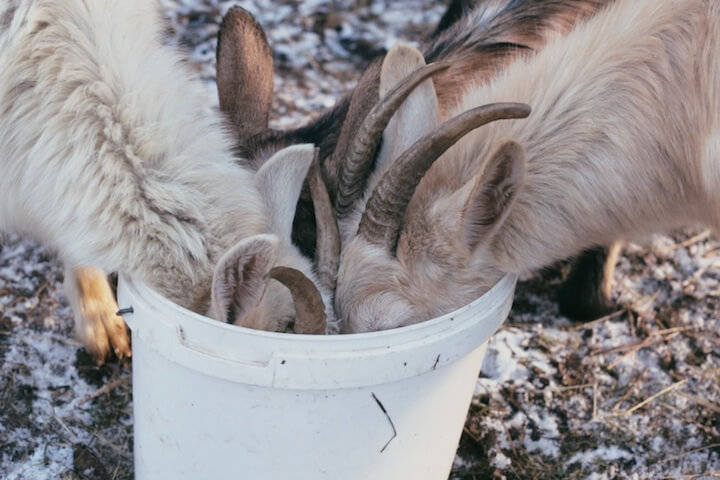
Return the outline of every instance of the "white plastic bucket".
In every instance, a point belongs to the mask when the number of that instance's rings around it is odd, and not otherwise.
[[[481,298],[453,313],[412,326],[366,334],[319,336],[270,333],[226,325],[178,307],[149,288],[126,277],[121,277],[118,294],[120,307],[132,307],[135,313],[123,315],[132,329],[135,478],[139,480],[224,479],[440,480],[448,478],[488,340],[506,318],[512,303],[516,276],[507,276]]]

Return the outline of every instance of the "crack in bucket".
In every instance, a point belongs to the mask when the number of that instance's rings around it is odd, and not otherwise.
[[[376,393],[370,393],[375,401],[388,420],[392,428],[393,432],[391,437],[382,448],[380,451],[380,454],[384,452],[392,441],[397,435],[397,431],[393,422],[386,409],[383,404],[375,394]]]

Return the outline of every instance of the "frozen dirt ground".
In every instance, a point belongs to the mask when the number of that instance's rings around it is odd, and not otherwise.
[[[659,237],[625,248],[615,275],[618,312],[610,317],[577,325],[558,315],[554,300],[555,290],[568,269],[562,263],[528,278],[519,285],[511,317],[491,341],[451,477],[455,479],[591,478],[596,479],[720,478],[720,241],[700,228]],[[0,479],[132,479],[132,397],[129,365],[113,361],[98,368],[73,339],[71,313],[62,291],[62,269],[48,250],[11,236],[0,243]],[[222,13],[239,4],[254,13],[266,30],[275,54],[276,96],[273,106],[273,127],[297,125],[333,103],[353,82],[371,56],[399,40],[417,42],[430,33],[444,10],[444,2],[427,0],[295,1],[161,0],[169,20],[169,40],[180,45],[207,85],[208,106],[215,106],[214,73],[215,36]]]

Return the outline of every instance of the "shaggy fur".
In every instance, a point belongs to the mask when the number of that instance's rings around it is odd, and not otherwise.
[[[440,34],[423,50],[428,63],[442,60],[451,63],[450,69],[437,75],[434,80],[443,119],[447,117],[447,112],[457,106],[463,95],[468,89],[491,79],[521,55],[539,51],[551,40],[567,33],[581,20],[589,18],[608,5],[612,4],[615,0],[479,0],[471,7],[465,6],[465,12],[444,32]]]
[[[380,96],[381,58],[371,63],[361,77],[355,90],[328,112],[306,126],[290,131],[271,130],[266,126],[272,89],[272,58],[265,34],[250,14],[238,8],[225,17],[218,40],[218,85],[221,107],[237,127],[240,156],[250,158],[253,166],[258,169],[274,152],[288,145],[309,142],[318,145],[325,179],[331,198],[335,198],[341,164],[363,121]],[[589,18],[614,0],[453,0],[424,50],[427,61],[448,61],[452,67],[432,78],[438,93],[437,103],[444,116],[458,102],[466,89],[486,82],[520,56],[539,51],[548,40],[568,32],[580,20]],[[583,253],[563,287],[559,298],[560,308],[575,318],[600,316],[610,308],[609,295],[604,287],[612,277],[612,264],[603,265],[605,257],[603,248]],[[293,224],[293,240],[307,256],[315,257],[316,221],[308,189],[304,188]],[[383,162],[377,158],[371,176],[365,181],[364,196],[359,197],[349,214],[336,208],[345,237],[354,235],[361,210],[384,168]],[[395,135],[389,131],[384,135],[385,143]],[[238,106],[246,113],[239,121]],[[579,289],[591,295],[577,295]],[[401,114],[393,122],[397,125]]]
[[[464,91],[471,86],[487,82],[520,55],[540,50],[550,39],[568,32],[577,21],[590,17],[613,0],[457,0],[453,1],[435,33],[422,49],[427,63],[443,60],[453,64],[448,71],[436,75],[433,79],[443,117],[458,104]],[[354,90],[338,102],[334,108],[307,125],[293,131],[279,131],[267,129],[249,137],[239,137],[238,153],[258,166],[281,148],[298,143],[314,143],[319,147],[321,164],[329,193],[333,197],[337,188],[339,164],[364,119],[379,99],[380,73],[383,58],[377,58],[367,67]],[[314,256],[315,242],[315,220],[308,189],[304,188],[299,202],[293,230],[293,240],[307,256]],[[237,94],[245,98],[266,99],[265,88],[273,83],[271,78],[255,78]],[[253,58],[247,67],[233,65],[233,70],[269,73],[266,68],[253,68],[264,63]],[[245,63],[250,52],[241,52],[234,61]],[[265,51],[270,49],[255,47],[259,40],[250,38],[253,50]],[[219,70],[224,61],[218,51]],[[248,87],[256,91],[257,95],[248,95]],[[263,108],[269,109],[270,104],[268,100]],[[333,158],[332,153],[336,150],[340,153]],[[257,36],[265,37],[260,30]],[[368,183],[365,192],[373,185]]]
[[[534,113],[526,120],[496,122],[469,134],[439,160],[422,179],[408,210],[395,257],[358,237],[344,247],[336,294],[336,308],[348,331],[378,330],[419,322],[461,306],[478,297],[507,272],[521,272],[536,269],[597,244],[607,244],[618,238],[631,238],[699,222],[715,227],[720,226],[720,119],[720,4],[703,0],[618,0],[564,37],[556,38],[543,50],[511,65],[488,85],[467,90],[453,114],[495,101],[517,101],[531,104]]]
[[[0,230],[28,234],[56,250],[68,269],[98,266],[105,272],[121,270],[137,276],[180,305],[201,312],[209,311],[212,274],[223,254],[242,238],[272,233],[265,203],[251,171],[238,167],[231,154],[231,144],[218,116],[207,110],[197,84],[174,51],[160,44],[161,19],[155,2],[144,0],[103,1],[65,0],[0,0],[0,162],[3,174],[0,178]],[[96,295],[107,300],[91,314],[84,296],[93,290],[86,281],[102,277],[98,270],[80,270],[78,279],[68,273],[68,288],[76,313],[76,329],[90,351],[102,359],[111,347],[120,355],[129,354],[127,334],[105,289]],[[292,316],[292,301],[286,289],[271,282],[270,291],[258,307],[265,319],[261,328],[282,329]],[[271,241],[278,244],[274,256],[312,277],[310,264],[290,245],[289,236]],[[307,168],[312,157],[312,147],[296,147]],[[215,316],[225,321],[227,312],[214,312]]]

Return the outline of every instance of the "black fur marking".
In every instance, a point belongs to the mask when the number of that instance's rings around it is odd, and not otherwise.
[[[571,12],[578,16],[588,12],[594,12],[603,6],[610,4],[615,0],[507,0],[504,6],[498,7],[495,1],[477,2],[468,10],[463,11],[460,17],[455,18],[454,23],[445,26],[445,30],[437,29],[432,43],[424,50],[427,62],[450,58],[469,49],[483,50],[505,42],[513,35],[519,35],[528,38],[539,37],[541,32],[559,20],[564,13]],[[478,20],[476,24],[471,26],[464,22],[457,21],[470,13]],[[470,2],[455,1],[461,5],[454,8],[465,8]],[[446,15],[454,15],[447,11]]]
[[[305,143],[312,143],[320,149],[319,158],[325,160],[331,156],[335,148],[341,128],[350,104],[350,96],[344,96],[335,107],[308,124],[295,130],[285,131],[271,130],[245,140],[236,147],[237,158],[246,159],[251,159],[253,169],[258,169],[274,153],[288,146]],[[310,258],[314,258],[316,245],[316,222],[308,185],[305,181],[297,206],[293,223],[292,238],[293,243],[298,246],[302,253]],[[243,162],[248,160],[239,160]]]
[[[574,12],[569,17],[591,12],[615,0],[505,0],[504,4],[499,0],[451,0],[447,10],[435,31],[422,49],[427,63],[443,60],[450,61],[470,51],[479,54],[485,53],[488,57],[510,55],[520,50],[531,50],[530,46],[517,42],[516,38],[534,38],[539,36],[541,31],[552,25],[563,13]],[[274,153],[282,148],[299,143],[314,143],[320,150],[321,163],[327,160],[335,149],[342,126],[349,109],[351,94],[348,94],[323,115],[305,126],[292,131],[269,131],[242,141],[237,150],[239,158],[249,159],[253,167],[257,169]],[[305,184],[299,200],[293,226],[293,241],[304,255],[314,258],[315,250],[315,218],[308,188]],[[461,20],[471,16],[478,19],[475,26]],[[379,85],[379,71],[378,67],[376,85]],[[328,185],[330,191],[335,186]],[[373,106],[368,105],[366,112]]]
[[[558,290],[558,301],[560,313],[573,320],[580,321],[590,321],[610,314],[616,310],[610,299],[604,295],[602,287],[604,282],[605,270],[604,266],[608,256],[608,250],[603,247],[598,247],[583,252],[575,261],[568,277]]]

